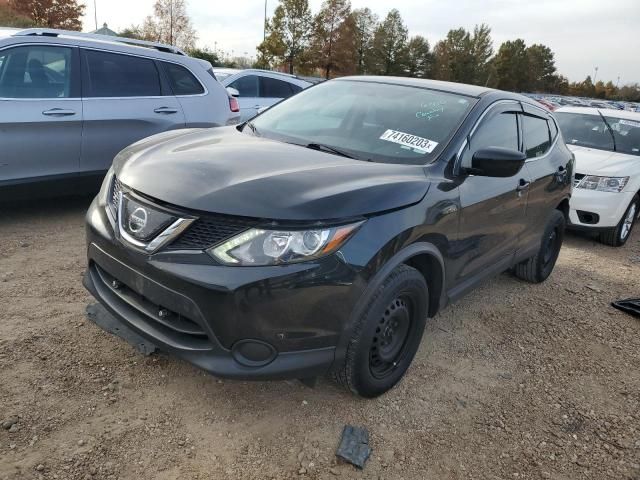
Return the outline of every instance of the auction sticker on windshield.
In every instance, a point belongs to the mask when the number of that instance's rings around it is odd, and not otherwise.
[[[437,147],[438,143],[428,139],[410,134],[390,129],[387,129],[379,138],[382,140],[392,142],[414,150],[416,152],[425,154],[430,153]]]

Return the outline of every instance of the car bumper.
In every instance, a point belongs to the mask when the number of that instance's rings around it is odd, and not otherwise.
[[[121,323],[164,350],[220,377],[247,379],[265,379],[307,378],[325,374],[336,360],[336,347],[347,328],[352,308],[365,289],[355,269],[333,255],[316,262],[277,267],[226,267],[215,264],[206,254],[199,252],[161,252],[148,256],[125,247],[116,237],[104,209],[94,201],[87,215],[87,244],[88,266],[84,281],[85,286],[102,305]]]
[[[631,192],[611,193],[575,188],[570,201],[570,210],[569,215],[570,223],[570,227],[578,229],[600,229],[613,228],[617,226],[635,193]]]

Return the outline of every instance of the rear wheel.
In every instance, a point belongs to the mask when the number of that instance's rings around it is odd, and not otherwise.
[[[563,241],[566,221],[563,213],[558,210],[554,210],[547,223],[541,242],[539,251],[532,257],[516,265],[513,270],[514,274],[521,279],[533,283],[540,283],[547,279],[552,272],[560,252]]]
[[[353,393],[370,398],[378,396],[389,390],[402,378],[412,361],[419,346],[425,327],[428,308],[428,287],[422,274],[413,268],[405,265],[401,265],[395,268],[373,295],[367,307],[358,319],[348,347],[344,363],[334,373],[334,378]]]
[[[624,245],[629,238],[634,225],[640,212],[640,198],[637,194],[632,200],[627,209],[620,222],[616,227],[599,234],[599,240],[604,244],[617,247]]]

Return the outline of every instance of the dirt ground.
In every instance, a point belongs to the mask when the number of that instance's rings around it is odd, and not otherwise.
[[[85,264],[83,214],[90,201],[75,198],[0,210],[0,422],[6,422],[0,430],[0,479],[228,479],[338,478],[415,479],[640,479],[640,321],[609,306],[614,299],[640,295],[640,228],[623,249],[608,248],[582,236],[568,235],[555,271],[547,283],[532,286],[503,274],[433,318],[412,367],[401,384],[378,400],[361,400],[346,393],[325,379],[312,390],[297,382],[252,383],[218,380],[176,359],[161,355],[143,357],[121,340],[105,333],[85,318],[84,310],[92,300],[80,283]],[[373,453],[363,472],[335,460],[334,453],[344,425],[348,423],[369,428]]]

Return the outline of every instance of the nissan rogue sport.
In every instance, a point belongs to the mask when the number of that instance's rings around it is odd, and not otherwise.
[[[551,274],[561,248],[571,193],[574,157],[564,144],[552,115],[523,96],[476,86],[424,80],[383,77],[350,77],[324,82],[297,94],[238,127],[173,131],[145,139],[120,152],[87,214],[88,267],[84,285],[122,325],[164,349],[218,376],[247,379],[310,379],[328,373],[354,393],[368,398],[387,392],[405,374],[419,346],[427,319],[487,278],[507,270],[529,282],[542,282]]]
[[[0,199],[14,200],[20,196],[32,196],[37,193],[96,192],[115,155],[127,145],[156,133],[188,127],[212,127],[239,123],[239,105],[215,79],[208,62],[190,57],[175,47],[137,40],[49,29],[32,29],[22,30],[0,29]]]

